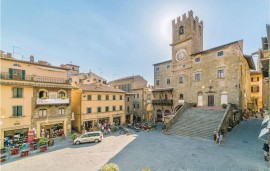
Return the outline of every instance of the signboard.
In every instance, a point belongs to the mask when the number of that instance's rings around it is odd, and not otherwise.
[[[41,104],[39,105],[46,104],[69,104],[69,98],[61,99],[57,98],[59,99],[37,99],[37,103],[38,105]]]
[[[28,138],[27,142],[30,143],[34,141],[34,131],[28,131]]]

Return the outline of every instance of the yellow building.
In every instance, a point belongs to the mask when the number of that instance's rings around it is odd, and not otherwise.
[[[252,106],[251,104],[252,110],[257,111],[263,108],[262,97],[262,83],[263,79],[262,77],[262,73],[258,71],[252,71],[250,72],[251,76],[251,94]]]
[[[72,110],[75,115],[75,121],[72,121],[72,125],[80,131],[84,132],[85,130],[89,131],[98,129],[98,124],[109,124],[120,125],[125,124],[125,92],[119,89],[106,85],[99,83],[93,84],[78,84],[78,89],[72,91]]]
[[[52,66],[48,62],[42,61],[34,62],[34,57],[30,56],[30,61],[19,60],[12,58],[10,54],[4,54],[1,50],[1,79],[0,83],[1,93],[1,134],[0,138],[1,146],[4,146],[4,138],[11,140],[15,143],[18,141],[22,142],[27,140],[27,136],[28,130],[35,130],[35,137],[46,136],[51,138],[58,135],[59,129],[63,129],[65,134],[71,133],[71,118],[70,95],[71,89],[72,87],[67,77],[68,69]]]

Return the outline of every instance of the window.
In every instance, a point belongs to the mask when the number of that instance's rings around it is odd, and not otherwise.
[[[136,107],[134,103],[133,106],[134,110]]]
[[[224,70],[223,69],[219,69],[218,71],[217,69],[217,78],[224,78]]]
[[[127,112],[131,111],[130,110],[129,106],[127,106]]]
[[[139,98],[139,94],[137,94],[137,98]]]
[[[109,107],[107,105],[105,108],[106,113],[107,112],[109,111]]]
[[[87,113],[92,113],[92,108],[90,107],[87,108]]]
[[[200,62],[200,57],[196,57],[198,58],[195,58],[195,62]]]
[[[201,81],[201,73],[196,73],[195,76],[195,81]]]
[[[47,109],[41,109],[38,111],[38,115],[39,117],[43,117],[47,116]]]
[[[170,85],[170,78],[167,78],[167,85]]]
[[[114,94],[113,96],[113,100],[116,100],[116,96]]]
[[[128,103],[130,100],[128,96],[127,99]]]
[[[92,100],[92,96],[91,95],[87,95],[87,100]]]
[[[184,76],[179,76],[179,83],[184,83]]]
[[[101,100],[101,95],[98,95],[98,100]]]
[[[23,88],[12,88],[13,98],[22,98],[23,96]]]
[[[139,109],[139,104],[137,104],[137,109]]]
[[[122,100],[122,95],[120,95],[120,100]]]
[[[159,71],[160,70],[159,66],[156,66],[155,69],[155,71]]]
[[[136,95],[134,93],[133,98],[136,98]]]
[[[119,110],[123,110],[122,107],[122,105],[120,105]]]
[[[65,113],[65,109],[63,108],[59,108],[59,113],[58,111],[59,115],[64,115]]]
[[[251,80],[252,82],[256,82],[259,81],[259,77],[252,77]]]
[[[109,100],[109,95],[106,95],[106,100]]]
[[[113,111],[116,111],[116,106],[113,106]]]
[[[21,110],[23,110],[23,106],[13,106],[13,116],[22,116],[23,115],[23,111]]]
[[[58,94],[59,98],[65,98],[66,97],[66,93],[64,91],[60,91]]]
[[[156,80],[156,85],[159,85],[159,80]]]
[[[180,94],[179,99],[182,100],[183,98],[183,94]]]
[[[179,35],[185,34],[184,33],[184,26],[180,26],[179,29]]]
[[[97,112],[100,113],[101,111],[101,107],[97,107]]]
[[[167,69],[171,68],[170,67],[169,63],[167,66]]]
[[[47,98],[48,96],[47,97],[47,92],[43,90],[39,92],[39,98]]]
[[[224,53],[223,51],[219,51],[218,53],[217,51],[217,56],[220,57],[221,57],[225,54]]]
[[[9,68],[9,76],[8,74],[9,78],[9,79],[24,80],[25,80],[25,70],[22,70]]]
[[[252,86],[251,88],[251,92],[259,92],[259,86]]]

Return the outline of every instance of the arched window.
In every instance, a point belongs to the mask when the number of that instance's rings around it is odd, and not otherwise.
[[[39,117],[43,117],[47,116],[47,109],[41,109],[38,111],[38,115]]]
[[[179,99],[182,100],[183,100],[183,94],[180,94]]]
[[[170,85],[170,78],[167,78],[167,85]]]
[[[65,113],[65,108],[59,108],[58,112],[59,110],[58,114],[59,112],[59,115],[64,115]]]
[[[48,96],[48,92],[45,90],[40,90],[38,96],[40,98],[47,98]]]
[[[184,26],[180,26],[179,29],[179,35],[185,34],[184,33]]]
[[[60,90],[58,93],[58,98],[66,98],[66,92],[64,90]]]

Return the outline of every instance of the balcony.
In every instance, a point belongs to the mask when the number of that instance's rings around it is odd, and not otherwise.
[[[52,77],[43,76],[35,75],[18,74],[10,74],[6,72],[1,72],[0,78],[2,79],[9,80],[13,80],[26,81],[41,82],[50,83],[54,83],[69,84],[69,80],[68,79]]]
[[[48,105],[63,104],[69,104],[70,101],[69,98],[63,98],[65,99],[59,98],[55,98],[57,99],[37,99],[36,102],[37,105]]]
[[[152,100],[152,104],[155,105],[173,105],[173,100],[171,99],[160,99],[158,100]]]

